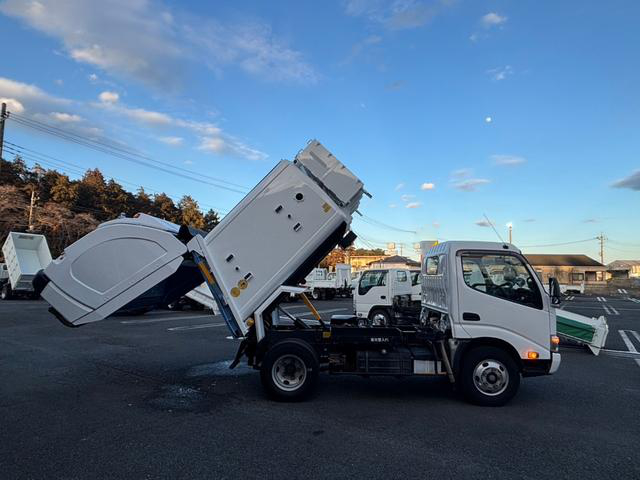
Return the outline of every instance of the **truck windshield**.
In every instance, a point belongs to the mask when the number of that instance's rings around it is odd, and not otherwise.
[[[362,274],[359,284],[358,291],[358,295],[364,295],[372,288],[378,286],[386,286],[387,271],[367,271]]]
[[[542,309],[542,298],[536,282],[523,262],[514,255],[503,255],[479,253],[466,253],[462,255],[463,278],[466,284],[473,289],[489,295],[535,308]]]

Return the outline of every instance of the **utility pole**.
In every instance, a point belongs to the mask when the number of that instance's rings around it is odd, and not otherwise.
[[[29,214],[29,222],[28,220],[29,226],[28,228],[30,232],[31,231],[33,230],[33,212],[37,198],[35,194],[35,189],[32,189],[31,199],[30,203]]]
[[[602,232],[601,233],[596,239],[599,240],[600,244],[600,263],[604,265],[604,243],[606,238]]]
[[[2,160],[4,136],[5,119],[7,115],[6,110],[6,103],[3,102],[1,106],[0,115],[0,173],[1,175],[2,164]]]
[[[512,224],[509,224],[508,226],[508,230],[509,244],[512,244],[512,231],[513,227]]]

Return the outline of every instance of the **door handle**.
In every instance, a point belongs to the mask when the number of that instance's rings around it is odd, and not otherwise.
[[[463,320],[468,321],[480,321],[481,319],[479,315],[475,313],[471,312],[464,312],[463,315]]]
[[[381,295],[380,298],[382,299],[386,299],[386,296],[385,295]]]

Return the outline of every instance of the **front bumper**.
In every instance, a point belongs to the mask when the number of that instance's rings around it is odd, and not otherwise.
[[[557,371],[561,362],[561,353],[551,353],[551,359],[535,360],[522,360],[522,373],[523,377],[529,377],[553,374]]]

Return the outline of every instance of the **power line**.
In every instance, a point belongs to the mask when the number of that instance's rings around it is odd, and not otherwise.
[[[531,245],[519,246],[519,248],[531,248],[548,247],[552,247],[569,245],[583,243],[592,241],[598,239],[595,237],[591,238],[582,240],[566,242],[561,243],[549,244],[535,245]]]
[[[58,169],[63,173],[69,172],[82,177],[88,169],[84,167],[68,162],[59,159],[50,155],[44,154],[8,141],[4,141],[5,148],[12,153],[33,162],[51,166]],[[106,175],[119,182],[137,188],[143,188],[148,191],[158,194],[165,194],[176,201],[184,195],[177,195],[168,193],[137,183],[130,182],[110,175]],[[213,209],[218,213],[225,215],[228,211],[206,203],[199,202],[201,206]],[[65,165],[69,165],[75,168],[71,168]]]
[[[374,219],[368,216],[363,214],[362,217],[357,217],[362,221],[369,224],[380,227],[399,232],[417,234],[417,231],[403,229],[389,225]]]
[[[118,158],[166,173],[183,178],[229,191],[242,194],[247,194],[245,187],[238,187],[223,185],[219,184],[226,181],[217,179],[213,182],[204,178],[215,178],[210,176],[162,162],[153,161],[167,166],[167,168],[151,163],[147,159],[143,160],[135,158],[131,155],[97,144],[78,135],[64,134],[59,133],[43,123],[30,120],[24,120],[12,114],[9,118],[22,125],[28,127],[81,146]],[[173,171],[168,168],[174,168],[177,171]]]
[[[208,175],[169,163],[151,157],[143,154],[128,146],[114,140],[104,137],[107,142],[81,135],[75,132],[68,130],[18,114],[12,113],[11,117],[16,120],[29,123],[49,130],[65,136],[74,138],[84,142],[95,144],[108,149],[111,149],[126,155],[130,155],[159,164],[166,167],[196,175],[203,176],[217,182],[248,190],[248,187],[221,178]]]

